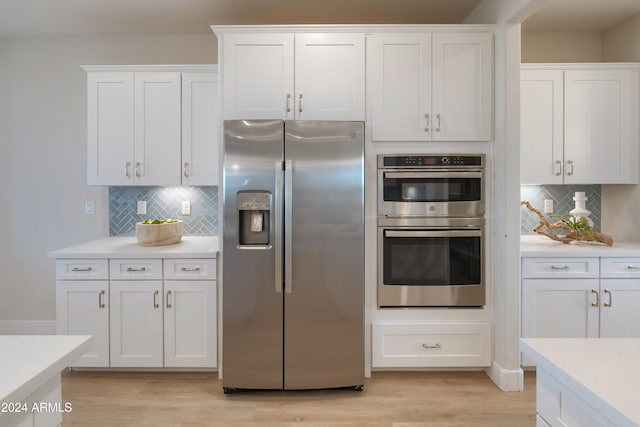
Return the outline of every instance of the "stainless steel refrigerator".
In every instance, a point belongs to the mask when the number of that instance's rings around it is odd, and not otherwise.
[[[291,390],[350,387],[361,391],[364,377],[364,146],[362,122],[332,122],[264,120],[234,120],[224,122],[223,312],[223,343],[222,380],[225,393],[243,389],[280,389]]]

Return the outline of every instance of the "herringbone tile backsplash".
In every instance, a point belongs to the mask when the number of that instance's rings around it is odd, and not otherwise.
[[[600,231],[601,223],[602,201],[600,185],[545,185],[541,186],[527,185],[521,185],[521,200],[529,201],[534,208],[544,212],[544,199],[550,199],[554,201],[554,214],[545,214],[550,221],[553,222],[558,219],[558,216],[569,214],[569,211],[575,208],[575,203],[573,199],[575,192],[585,192],[588,199],[586,202],[586,209],[591,211],[590,219],[594,222],[594,230]],[[525,235],[530,234],[536,234],[532,231],[539,223],[539,219],[534,213],[529,211],[526,207],[521,206],[521,234]]]
[[[135,224],[147,218],[155,219],[170,218],[184,220],[184,235],[218,235],[218,187],[109,187],[109,222],[110,236],[135,236]],[[191,215],[185,215],[181,214],[181,201],[191,201]],[[143,215],[137,215],[137,201],[147,201],[147,213]]]

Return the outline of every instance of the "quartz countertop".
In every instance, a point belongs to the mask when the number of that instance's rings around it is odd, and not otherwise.
[[[522,235],[520,241],[520,249],[522,257],[631,257],[640,256],[640,242],[619,242],[615,241],[612,247],[602,244],[583,242],[573,242],[566,244],[555,241],[547,237],[539,235]]]
[[[640,385],[640,339],[630,338],[526,338],[520,341],[520,350],[533,360],[539,368],[543,369],[580,397],[593,409],[618,426],[640,426],[640,408],[638,397],[638,389]]]
[[[49,252],[47,257],[54,258],[111,258],[115,257],[134,258],[216,258],[218,251],[218,236],[183,236],[182,240],[175,244],[160,246],[140,246],[134,236],[117,237],[109,237],[88,242]]]
[[[72,363],[92,346],[93,340],[92,336],[85,336],[77,335],[73,336],[57,335],[35,336],[6,335],[0,337],[0,402],[15,403],[20,402]]]

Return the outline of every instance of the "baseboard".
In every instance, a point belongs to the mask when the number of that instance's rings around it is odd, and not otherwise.
[[[56,320],[47,321],[43,320],[33,321],[10,321],[0,321],[0,335],[52,335],[56,334]]]
[[[494,360],[491,367],[486,369],[485,372],[494,383],[503,391],[524,391],[524,371],[520,368],[513,370],[504,369]]]

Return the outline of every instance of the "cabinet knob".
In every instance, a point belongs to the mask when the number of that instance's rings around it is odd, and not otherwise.
[[[593,307],[598,307],[599,303],[599,294],[597,290],[592,288],[591,293],[595,295],[595,302],[592,302],[591,305]]]
[[[574,163],[572,160],[568,160],[567,163],[567,175],[571,176],[572,175],[574,174]]]
[[[441,113],[440,115],[439,113],[435,115],[435,117],[438,121],[438,123],[435,129],[436,132],[440,132],[441,126]]]
[[[441,347],[440,343],[436,342],[435,344],[423,343],[422,346],[423,348],[428,349],[437,349],[441,348]]]
[[[99,296],[98,300],[99,304],[99,308],[105,308],[105,303],[104,305],[103,299],[102,299],[105,294],[105,290],[101,290],[98,296]]]
[[[172,307],[170,301],[170,296],[172,292],[173,291],[169,290],[167,291],[166,300],[166,308],[169,309]]]
[[[302,113],[303,109],[302,103],[303,99],[303,94],[299,94],[299,113]]]
[[[187,162],[185,162],[183,168],[183,175],[188,178],[190,176],[190,172],[189,168],[190,164]]]
[[[425,132],[430,132],[430,115],[428,114],[424,114],[424,116],[426,123],[426,127],[424,129]]]
[[[286,112],[289,113],[291,112],[291,94],[286,94]]]
[[[72,270],[72,272],[91,272],[92,270],[92,268],[90,267],[83,268],[75,267]]]
[[[160,308],[159,307],[159,305],[157,301],[157,297],[159,293],[159,291],[157,290],[154,291],[153,300],[153,305],[154,309]]]
[[[558,160],[556,161],[555,162],[555,175],[557,176],[561,176],[562,174],[562,161]]]
[[[608,302],[605,302],[603,305],[606,307],[611,307],[612,305],[612,295],[610,290],[606,288],[604,290],[605,295],[606,294],[608,294]]]
[[[550,268],[555,271],[565,271],[570,269],[571,268],[567,265],[561,266],[552,265]]]

